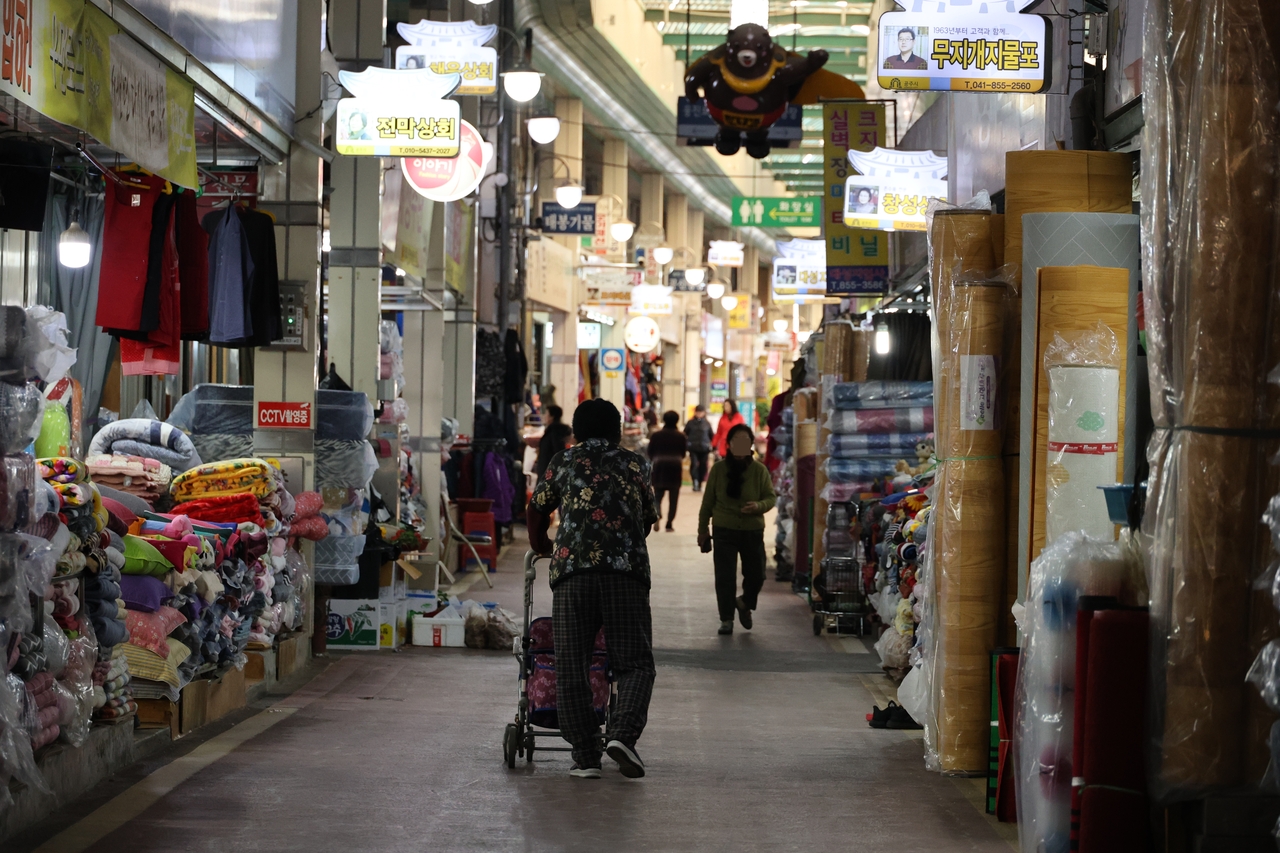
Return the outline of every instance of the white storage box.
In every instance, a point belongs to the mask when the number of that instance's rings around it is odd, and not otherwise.
[[[464,621],[452,608],[448,608],[431,617],[416,615],[413,620],[412,642],[415,646],[438,647],[465,647]]]

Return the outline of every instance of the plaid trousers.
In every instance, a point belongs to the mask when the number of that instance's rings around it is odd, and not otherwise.
[[[634,747],[645,726],[656,672],[652,650],[652,624],[648,590],[640,581],[618,572],[582,572],[565,576],[553,589],[553,627],[556,657],[557,712],[563,737],[573,746],[573,759],[581,766],[598,766],[602,755],[588,674],[597,633],[604,628],[610,668],[616,681],[617,693],[606,736]]]

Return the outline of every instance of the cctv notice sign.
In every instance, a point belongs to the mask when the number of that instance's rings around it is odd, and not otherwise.
[[[892,90],[918,90],[1035,93],[1046,90],[1050,82],[1049,31],[1046,19],[1040,15],[990,12],[947,12],[943,13],[893,12],[882,15],[879,24],[879,66],[877,74],[880,87]]]

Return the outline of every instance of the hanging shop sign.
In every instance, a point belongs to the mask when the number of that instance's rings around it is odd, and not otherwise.
[[[401,168],[408,185],[421,195],[435,201],[447,202],[463,198],[475,190],[483,178],[493,157],[493,148],[469,122],[459,119],[460,130],[459,153],[454,157],[407,157],[401,159]],[[453,104],[457,106],[456,102],[444,101]]]
[[[541,208],[542,230],[544,234],[585,235],[594,235],[596,231],[596,204],[584,202],[573,208],[565,208],[554,202],[543,202]]]
[[[724,358],[724,323],[723,319],[704,311],[702,315],[702,329],[703,351],[706,356],[714,358]]]
[[[427,69],[401,70],[370,68],[360,72],[339,71],[340,82],[354,97],[340,99],[337,106],[335,148],[338,153],[349,156],[370,156],[444,158],[458,157],[460,151],[461,125],[460,104],[446,98],[457,89],[461,79],[459,74],[438,75]]]
[[[671,289],[662,285],[644,284],[638,284],[632,288],[632,299],[629,308],[630,313],[640,315],[669,315],[674,313],[674,301],[671,295]]]
[[[933,198],[945,201],[947,197],[947,160],[927,151],[898,151],[877,147],[871,152],[850,151],[848,157],[854,172],[846,179],[844,217],[844,224],[849,227],[888,231],[902,230],[925,231],[928,201]]]
[[[707,262],[722,267],[742,267],[745,262],[745,246],[742,242],[714,240],[710,242],[707,257]]]
[[[660,331],[658,323],[648,316],[636,316],[629,320],[623,330],[625,344],[631,351],[639,353],[649,353],[657,347],[660,341]]]
[[[826,263],[827,245],[823,239],[806,240],[795,239],[776,243],[780,255],[774,258],[771,282],[772,302],[803,302],[825,300],[827,291],[827,267]]]
[[[465,294],[468,288],[473,260],[475,206],[473,202],[463,199],[445,204],[445,281],[456,293]]]
[[[47,117],[86,132],[127,159],[168,180],[190,189],[198,186],[194,134],[194,85],[119,28],[108,14],[80,0],[23,0],[6,4],[3,10],[3,59],[0,63],[0,91]]]
[[[428,69],[437,74],[459,74],[461,83],[454,95],[491,95],[497,92],[497,53],[494,48],[478,46],[434,47],[406,45],[396,48],[396,68],[402,70]]]
[[[889,285],[888,240],[884,232],[850,228],[844,224],[844,199],[847,179],[851,171],[848,159],[849,151],[872,151],[887,140],[885,108],[883,104],[858,101],[830,101],[823,104],[824,130],[824,192],[823,214],[826,245],[826,294],[885,293]]]
[[[748,296],[739,295],[737,304],[728,313],[728,329],[733,330],[747,330],[752,329],[754,325],[752,321],[754,316],[753,300]]]
[[[595,205],[595,230],[593,235],[581,237],[581,248],[586,252],[609,262],[624,262],[626,255],[626,244],[613,239],[609,227],[613,222],[625,217],[614,210],[616,203],[611,197],[604,204],[599,196],[587,196],[581,202]]]
[[[713,145],[720,127],[709,111],[705,98],[691,99],[680,95],[677,106],[677,137],[687,145],[708,146]],[[799,142],[803,136],[802,122],[803,110],[799,104],[789,104],[779,119],[769,126],[768,137],[771,147],[788,147]]]
[[[607,267],[598,267],[585,266],[580,268],[584,289],[582,303],[588,305],[630,307],[632,303],[632,289],[642,282],[642,271]]]
[[[413,24],[397,23],[397,30],[409,45],[433,48],[448,48],[462,46],[479,46],[489,43],[497,34],[498,26],[494,24],[480,25],[470,20],[454,22],[424,20]]]
[[[622,369],[626,361],[624,349],[612,348],[601,349],[600,360],[600,365],[603,370],[607,372],[609,378],[619,378]]]
[[[732,225],[736,227],[756,226],[761,227],[821,227],[822,197],[756,197],[734,196],[731,203]]]
[[[596,350],[600,348],[602,337],[602,325],[597,322],[585,322],[578,319],[577,324],[577,349]]]
[[[1046,18],[1037,15],[1002,12],[887,12],[879,19],[880,67],[877,71],[879,86],[893,90],[923,90],[1034,93],[1044,91],[1050,83],[1049,31]]]

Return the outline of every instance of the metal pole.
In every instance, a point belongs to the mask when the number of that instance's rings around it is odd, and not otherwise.
[[[509,321],[509,298],[512,281],[512,210],[514,206],[515,179],[512,147],[513,143],[513,125],[517,111],[514,103],[502,92],[499,96],[501,106],[498,131],[498,143],[499,169],[508,179],[499,189],[499,226],[498,315],[496,319],[499,334],[504,341]],[[509,30],[514,24],[514,0],[501,0],[500,25]],[[508,42],[503,58],[503,67],[509,69],[514,66],[517,47]]]

